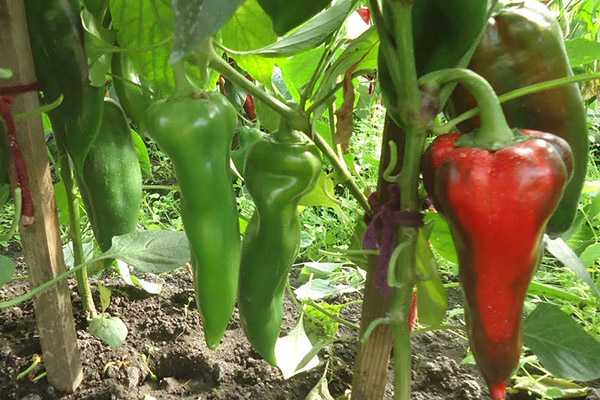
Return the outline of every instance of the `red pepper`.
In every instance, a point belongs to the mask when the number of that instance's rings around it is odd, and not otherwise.
[[[542,240],[547,223],[559,204],[565,187],[573,172],[573,160],[571,150],[567,142],[559,137],[543,132],[510,130],[497,97],[487,81],[473,72],[458,69],[429,73],[431,83],[438,84],[459,81],[474,95],[481,110],[481,126],[475,132],[463,135],[456,133],[442,135],[435,139],[424,155],[422,168],[425,187],[432,197],[435,206],[448,222],[458,255],[459,277],[465,300],[465,317],[470,346],[476,361],[488,385],[493,400],[505,400],[507,385],[519,362],[523,341],[522,311],[527,288],[540,261],[542,252]]]
[[[522,320],[523,304],[528,286],[541,257],[542,239],[546,225],[561,199],[564,187],[572,173],[573,164],[569,146],[565,141],[553,135],[534,131],[522,131],[530,136],[515,144],[495,150],[457,146],[456,142],[462,135],[456,133],[438,136],[426,152],[423,159],[423,176],[426,187],[433,199],[436,207],[449,223],[458,254],[460,270],[459,277],[466,301],[465,314],[471,348],[480,369],[490,389],[493,400],[505,399],[505,388],[518,364],[523,344]]]

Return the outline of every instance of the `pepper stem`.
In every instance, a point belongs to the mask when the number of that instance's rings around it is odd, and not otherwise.
[[[185,97],[195,92],[195,88],[189,80],[186,74],[183,59],[173,65],[174,72],[175,86],[175,92],[173,97]]]
[[[513,131],[509,126],[504,115],[500,102],[491,85],[482,77],[474,72],[463,68],[452,68],[436,71],[428,74],[419,79],[420,85],[434,85],[439,87],[445,84],[453,82],[457,82],[461,84],[472,93],[476,100],[481,111],[481,124],[479,129],[475,131],[473,135],[463,135],[456,144],[460,146],[482,148],[492,150],[496,150],[511,144],[515,143],[515,135]]]

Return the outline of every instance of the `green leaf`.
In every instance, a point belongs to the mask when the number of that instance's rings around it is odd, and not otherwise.
[[[516,377],[516,381],[512,388],[529,392],[534,393],[543,398],[547,397],[560,399],[567,398],[580,398],[584,397],[588,394],[589,389],[567,380],[556,378],[550,376],[542,377],[533,375],[531,376],[520,376]]]
[[[525,345],[531,349],[544,367],[555,376],[562,378],[583,381],[589,381],[600,377],[600,344],[568,315],[561,311],[559,307],[546,303],[540,303],[536,309],[526,318],[524,327]]]
[[[296,297],[300,300],[311,298],[311,299],[315,300],[328,297],[333,295],[347,293],[356,292],[359,288],[343,284],[335,284],[329,280],[321,279],[314,279],[309,282],[301,286],[294,291]]]
[[[437,272],[437,264],[434,256],[430,248],[426,234],[423,229],[420,229],[417,241],[417,271],[421,278],[417,284],[418,299],[418,316],[420,322],[427,325],[434,326],[441,324],[444,318],[447,308],[447,293],[440,276]]]
[[[5,68],[0,68],[0,79],[7,79],[11,78],[13,74],[12,71],[12,70]]]
[[[84,36],[85,50],[89,66],[89,78],[91,86],[100,87],[105,86],[106,75],[110,67],[112,56],[112,51],[117,36],[117,32],[103,27],[101,23],[96,19],[92,13],[85,9],[81,11],[81,18],[84,31]]]
[[[456,264],[458,263],[456,251],[449,227],[445,220],[438,213],[430,212],[425,215],[425,223],[429,223],[429,221],[434,221],[433,228],[429,239],[433,247],[440,256],[447,260]]]
[[[129,234],[113,237],[112,242],[112,246],[103,256],[110,258],[116,258],[123,261],[138,270],[143,272],[160,273],[170,271],[183,266],[190,261],[190,252],[188,240],[184,232],[179,232],[160,230],[154,230],[152,231],[140,231]]]
[[[278,65],[280,68],[288,89],[296,101],[299,102],[301,97],[300,92],[301,87],[309,81],[314,73],[321,58],[325,50],[323,45],[318,47],[319,48],[312,49],[288,59],[278,61]]]
[[[334,185],[333,181],[325,171],[321,171],[317,184],[313,190],[302,197],[300,201],[300,205],[305,206],[320,206],[331,207],[339,210],[340,208],[341,202],[335,198]]]
[[[152,170],[148,150],[141,136],[137,132],[132,130],[132,135],[134,143],[138,157],[139,163],[143,178],[148,179],[152,179]]]
[[[136,71],[146,79],[156,88],[158,97],[165,97],[173,91],[174,81],[172,66],[168,63],[173,43],[167,39],[174,37],[174,18],[169,0],[111,0],[110,5],[113,27],[117,32],[117,41],[121,47],[130,48],[137,48],[153,46],[152,50],[131,52],[129,55],[134,65]]]
[[[317,339],[335,338],[339,328],[339,323],[323,313],[309,304],[307,304],[304,309],[305,314],[309,317],[305,323],[305,329],[309,337],[313,342],[317,342]],[[331,314],[339,317],[343,305],[330,305],[324,302],[316,304]]]
[[[232,17],[245,0],[172,0],[172,6],[175,19],[175,37],[173,49],[170,59],[172,63],[178,62],[191,53],[202,43],[220,30]]]
[[[583,264],[585,268],[592,268],[600,256],[600,243],[596,243],[589,246],[584,250],[580,256],[580,259]]]
[[[121,319],[117,317],[105,317],[101,316],[89,320],[89,332],[106,343],[112,348],[119,348],[124,342],[128,333],[127,328]]]
[[[297,370],[297,366],[307,353],[309,353],[313,347],[304,330],[302,313],[297,324],[293,330],[287,335],[278,339],[276,343],[275,350],[277,365],[281,371],[284,379],[288,379],[297,374],[311,369],[317,366],[319,361],[317,355],[303,368]]]
[[[111,290],[101,284],[98,284],[98,289],[100,297],[101,305],[102,309],[102,313],[104,313],[109,306],[110,305],[111,295]]]
[[[600,290],[582,262],[573,251],[561,238],[551,239],[545,236],[544,241],[547,250],[551,253],[568,268],[572,270],[575,274],[591,288],[593,293],[600,298]]]
[[[16,267],[15,263],[9,258],[0,254],[0,288],[12,279],[15,273]]]
[[[281,117],[279,113],[278,113],[270,107],[265,104],[261,101],[255,97],[255,102],[256,112],[261,125],[269,132],[275,132],[279,128],[280,124]]]
[[[277,58],[290,56],[315,47],[323,43],[333,33],[340,28],[344,21],[352,11],[354,7],[354,0],[339,0],[336,4],[293,32],[274,43],[261,48],[247,49],[251,51],[235,52],[236,53],[246,55],[251,54]]]
[[[375,27],[371,27],[349,45],[334,63],[326,72],[319,87],[314,97],[317,101],[325,96],[334,86],[337,81],[338,77],[344,75],[349,68],[358,63],[357,68],[374,68],[377,64],[377,60],[379,39]],[[315,110],[315,117],[320,116],[327,106],[326,104]]]
[[[600,59],[600,43],[596,41],[593,41],[582,38],[578,38],[570,40],[566,40],[565,43],[571,67],[577,67]]]
[[[317,383],[310,391],[305,399],[306,400],[335,400],[331,395],[328,389],[327,370],[327,365],[325,370],[319,381]]]
[[[315,278],[326,278],[336,271],[340,270],[345,263],[335,263],[313,262],[306,262],[303,267],[298,278],[300,282],[304,283],[308,282],[311,275]]]
[[[221,34],[223,45],[229,48],[242,51],[250,50],[270,44],[276,41],[277,37],[272,28],[272,24],[270,19],[260,6],[256,0],[247,0],[236,12],[232,19],[223,27]],[[271,80],[273,75],[275,61],[254,55],[245,55],[237,54],[233,56],[240,67],[241,67],[255,79],[268,88],[272,86]]]
[[[68,201],[66,193],[66,190],[62,181],[58,181],[54,186],[54,193],[57,209],[59,213],[59,219],[60,225],[65,226],[69,226],[70,220]]]

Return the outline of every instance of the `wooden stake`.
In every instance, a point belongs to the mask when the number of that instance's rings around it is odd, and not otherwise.
[[[41,115],[17,122],[18,142],[26,163],[35,212],[35,220],[32,226],[20,228],[21,241],[31,283],[34,287],[55,277],[66,270],[63,257],[57,213]],[[34,307],[45,367],[50,384],[60,391],[73,392],[79,385],[83,376],[68,285],[65,280],[34,297]],[[7,80],[0,80],[0,86],[8,86],[25,84],[36,81],[28,34],[23,0],[0,1],[0,67],[12,69],[13,77]],[[12,108],[15,113],[33,110],[40,106],[36,92],[14,95],[15,100]],[[11,180],[14,186],[15,171],[13,166],[11,173]]]
[[[359,349],[354,364],[351,400],[380,400],[384,398],[387,380],[388,365],[393,343],[393,333],[390,325],[379,325],[371,334],[367,342],[359,345]],[[378,257],[370,256],[362,310],[360,338],[364,332],[375,319],[386,316],[390,309],[393,296],[383,296],[380,289],[373,282],[373,271],[377,268]],[[392,140],[396,143],[398,151],[398,162],[392,174],[398,174],[402,163],[404,150],[405,134],[402,128],[396,125],[389,116],[386,116],[377,189],[379,205],[385,203],[389,195],[389,183],[383,179],[382,173],[387,167],[390,161],[390,157],[387,143]]]

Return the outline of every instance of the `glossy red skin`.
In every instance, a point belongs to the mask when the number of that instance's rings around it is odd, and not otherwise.
[[[435,140],[424,155],[423,175],[426,188],[433,198],[436,207],[449,223],[459,260],[459,276],[466,302],[465,311],[469,341],[477,363],[490,389],[493,400],[505,399],[505,388],[518,365],[523,343],[522,318],[523,304],[527,289],[541,256],[541,244],[546,224],[558,205],[572,169],[569,147],[561,140],[555,141],[536,138],[538,132],[527,132],[533,135],[532,139],[496,151],[467,147],[455,147],[454,143],[462,135],[458,134],[442,135]]]

